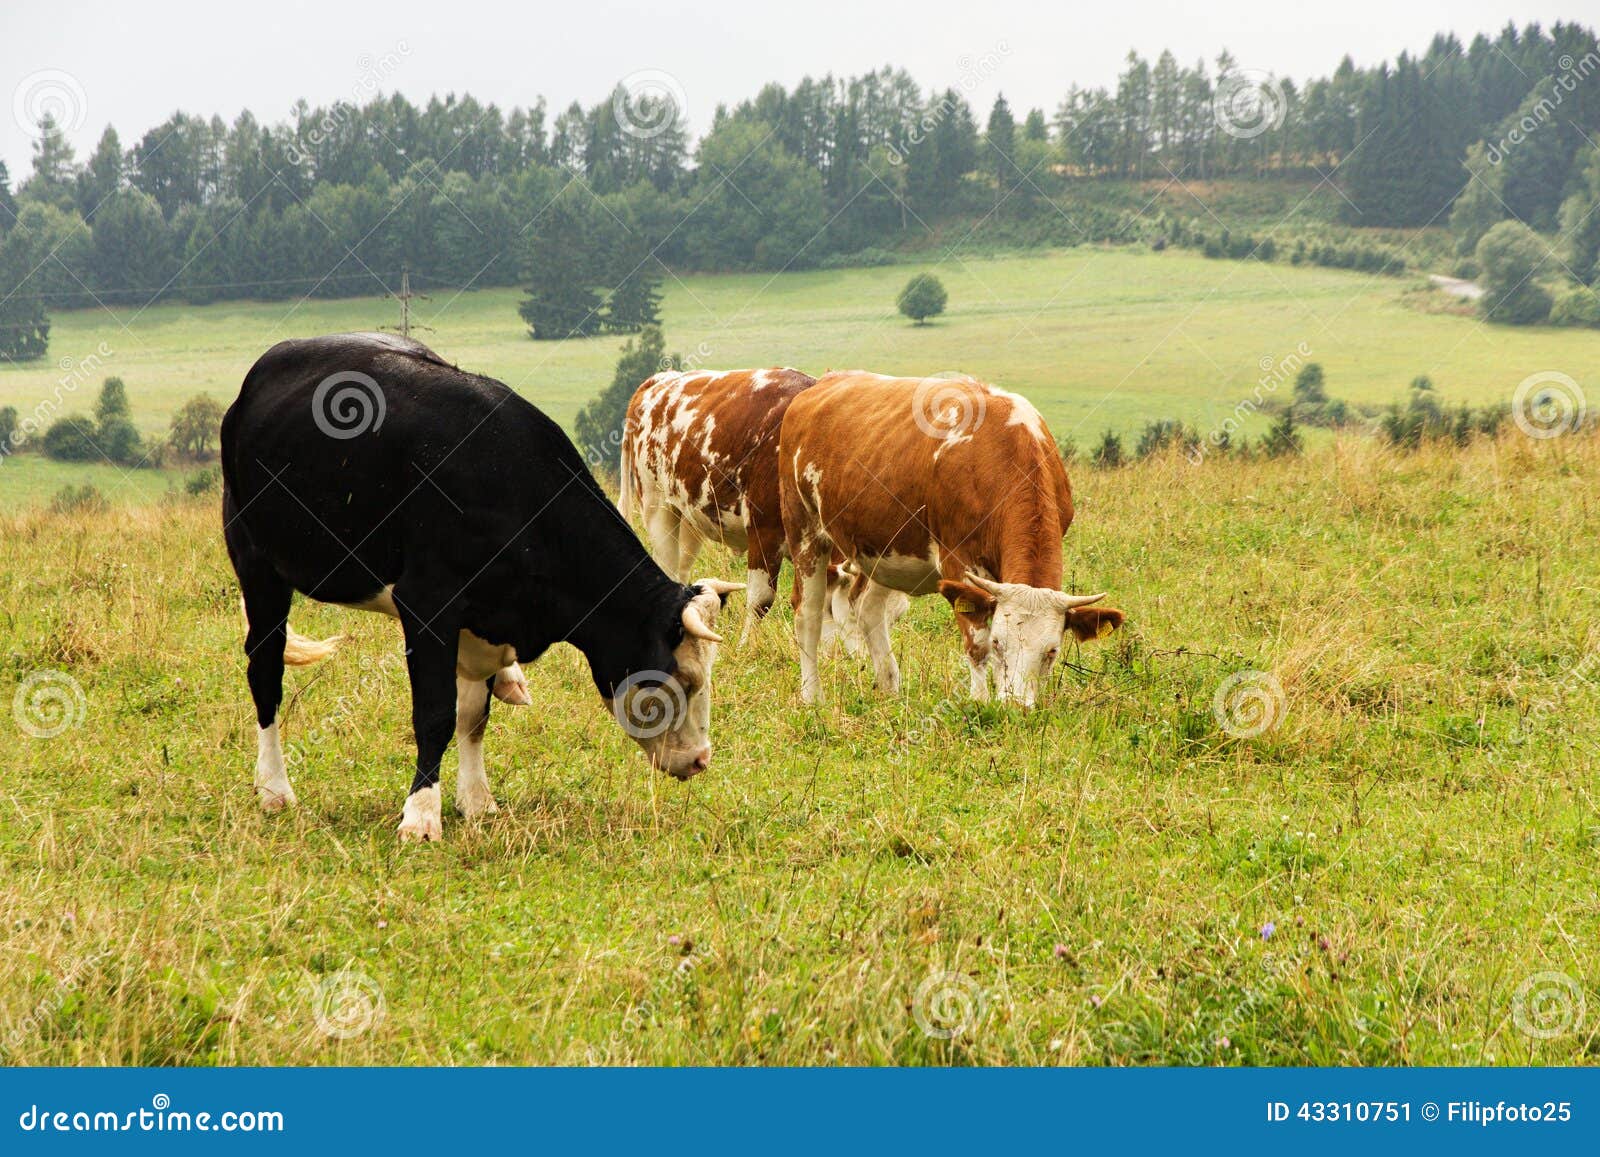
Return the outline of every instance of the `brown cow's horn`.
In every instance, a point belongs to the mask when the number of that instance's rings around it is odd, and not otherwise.
[[[716,594],[720,598],[728,594],[746,589],[746,583],[731,582],[713,578],[698,580],[698,585]]]
[[[969,569],[965,573],[964,577],[967,582],[978,587],[994,597],[998,598],[1002,593],[1004,584],[986,578]]]
[[[684,608],[682,615],[682,622],[686,636],[718,644],[723,642],[723,638],[707,625],[700,609],[692,599]]]
[[[1057,601],[1064,609],[1069,610],[1097,602],[1106,597],[1105,591],[1094,595],[1076,595],[1061,593],[1057,595]]]

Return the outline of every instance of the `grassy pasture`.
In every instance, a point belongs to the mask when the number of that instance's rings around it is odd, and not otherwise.
[[[496,708],[486,748],[502,814],[478,825],[447,816],[443,845],[401,849],[393,836],[412,758],[397,630],[379,617],[297,603],[297,628],[350,636],[334,660],[290,675],[285,728],[300,808],[267,819],[252,801],[253,735],[236,598],[212,500],[179,499],[92,515],[11,509],[0,521],[0,1056],[8,1063],[1020,1063],[1592,1063],[1599,1057],[1600,701],[1593,679],[1600,442],[1588,437],[1534,442],[1509,429],[1497,443],[1401,456],[1343,438],[1293,462],[1155,460],[1117,472],[1075,471],[1081,513],[1068,538],[1067,586],[1109,590],[1131,624],[1108,642],[1067,655],[1041,708],[1029,714],[970,704],[949,610],[923,599],[896,632],[906,692],[879,696],[862,662],[838,657],[826,668],[827,704],[803,709],[785,612],[747,647],[727,646],[716,671],[717,763],[688,787],[654,776],[596,701],[575,652],[560,648],[531,669],[538,708]],[[1015,263],[1038,274],[1100,260],[1153,271],[1118,306],[1146,334],[1202,273],[1254,283],[1258,298],[1208,306],[1216,331],[1262,335],[1227,355],[1239,373],[1298,323],[1261,269],[1115,254],[1071,254]],[[1548,336],[1467,335],[1464,322],[1405,314],[1386,283],[1350,307],[1406,327],[1446,326],[1462,347],[1391,344],[1382,361],[1401,383],[1432,356],[1461,358],[1460,396],[1486,397],[1529,370],[1483,358],[1482,341],[1558,359]],[[1094,364],[1116,360],[1113,318],[1060,308],[1048,341],[998,348],[1016,373],[1060,371],[1043,400],[1053,419],[1074,413],[1090,375],[1064,335],[1098,330]],[[889,288],[904,271],[796,277],[758,308],[783,311],[789,341],[847,343],[893,295],[861,289],[856,322],[806,317],[830,283]],[[11,688],[40,670],[68,676],[68,730],[51,739],[19,733]],[[1214,707],[1219,685],[1242,669],[1271,673],[1269,727],[1250,739],[1225,733]],[[923,338],[977,354],[958,319],[931,331],[878,327],[872,363],[894,369]],[[510,358],[545,351],[478,334],[439,342],[462,360],[517,380]],[[1359,359],[1330,340],[1324,357],[1335,392],[1356,397]],[[587,389],[571,361],[533,388],[573,400]],[[1537,1000],[1548,972],[1588,992],[1587,1007]],[[240,369],[257,342],[223,348],[220,327],[201,363]],[[1187,340],[1158,355],[1204,381]],[[1330,292],[1349,275],[1300,274]],[[766,360],[730,343],[727,362]]]
[[[1263,368],[1305,348],[1326,367],[1329,393],[1356,403],[1383,404],[1401,398],[1414,375],[1430,374],[1446,403],[1508,401],[1518,382],[1536,371],[1559,370],[1580,377],[1600,361],[1600,335],[1572,330],[1495,328],[1436,309],[1438,294],[1422,294],[1410,282],[1343,271],[1204,259],[1191,252],[1082,248],[1024,255],[949,258],[915,265],[779,274],[699,275],[666,281],[663,315],[670,347],[702,367],[790,364],[812,372],[857,367],[910,375],[962,370],[1023,393],[1038,404],[1055,432],[1087,448],[1107,427],[1131,433],[1150,418],[1175,417],[1214,429],[1256,390]],[[233,303],[60,313],[54,319],[50,360],[29,366],[0,367],[0,402],[26,414],[59,395],[59,413],[90,411],[101,378],[114,373],[126,379],[136,419],[150,435],[163,433],[173,411],[197,391],[229,402],[255,356],[281,337],[371,328],[397,320],[395,302],[372,298],[302,303]],[[615,337],[535,344],[516,317],[517,291],[485,290],[419,303],[419,318],[434,329],[419,335],[461,365],[505,380],[568,427],[581,405],[609,382],[620,343]],[[950,311],[931,326],[912,327],[894,311],[894,296],[913,271],[934,267],[950,291]],[[0,507],[47,498],[61,485],[61,474],[29,454],[0,465]],[[106,467],[99,470],[102,489],[147,498],[169,488],[164,478]],[[101,362],[82,384],[62,390],[70,369],[95,354]]]

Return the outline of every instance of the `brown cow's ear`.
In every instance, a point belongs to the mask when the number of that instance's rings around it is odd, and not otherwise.
[[[967,614],[983,619],[989,618],[992,614],[997,600],[987,592],[976,586],[965,582],[949,580],[942,580],[939,585],[939,591],[951,604],[955,612]]]
[[[1067,614],[1065,626],[1080,642],[1088,642],[1108,635],[1120,627],[1126,621],[1123,611],[1112,608],[1085,607],[1074,609]]]

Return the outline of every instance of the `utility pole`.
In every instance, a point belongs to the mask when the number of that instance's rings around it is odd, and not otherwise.
[[[415,294],[411,291],[409,277],[409,265],[403,265],[401,276],[401,286],[399,294],[389,293],[384,296],[399,300],[402,308],[402,318],[400,327],[386,326],[380,328],[393,332],[399,332],[404,338],[409,338],[413,328],[432,331],[432,327],[420,324],[414,325],[411,320],[411,300],[431,300],[427,295]]]

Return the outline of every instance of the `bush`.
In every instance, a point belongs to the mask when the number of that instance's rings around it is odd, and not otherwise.
[[[1535,280],[1535,275],[1549,254],[1545,245],[1532,230],[1520,222],[1507,220],[1498,224],[1488,231],[1477,245],[1476,256],[1482,271],[1481,281],[1484,291],[1480,307],[1488,320],[1502,324],[1527,325],[1542,322],[1549,316],[1552,305],[1551,294]]]
[[[1120,436],[1113,431],[1107,430],[1103,434],[1100,442],[1091,454],[1091,464],[1097,468],[1114,469],[1123,465],[1125,458]]]
[[[1553,325],[1577,327],[1600,327],[1600,292],[1593,288],[1581,286],[1573,286],[1559,294],[1554,301],[1547,320]]]
[[[98,488],[91,484],[85,484],[77,487],[66,486],[56,493],[51,504],[52,512],[58,514],[85,513],[102,513],[108,510],[110,506],[109,502]]]
[[[92,419],[81,415],[72,415],[55,421],[46,431],[43,441],[43,448],[46,455],[55,460],[77,462],[98,461],[104,458],[97,443],[98,431]]]
[[[1071,435],[1056,438],[1056,444],[1059,456],[1064,464],[1070,466],[1078,460],[1078,450],[1075,440]]]
[[[1261,440],[1261,450],[1269,458],[1297,456],[1303,452],[1303,439],[1298,431],[1293,406],[1291,406],[1273,423]]]
[[[1172,446],[1177,446],[1187,453],[1197,449],[1200,443],[1200,433],[1174,419],[1160,419],[1146,424],[1141,432],[1135,451],[1135,458],[1143,459],[1163,451]]]
[[[18,422],[18,412],[14,406],[0,407],[0,457],[14,450],[14,443]]]
[[[897,307],[902,314],[912,319],[917,326],[924,324],[926,319],[943,313],[947,303],[947,293],[941,281],[933,274],[923,273],[912,277],[897,297]]]
[[[184,482],[185,493],[192,497],[199,497],[211,494],[219,489],[221,480],[220,470],[216,465],[190,475]]]
[[[100,421],[96,435],[99,448],[112,462],[122,465],[131,466],[140,464],[143,458],[142,441],[136,427],[126,415],[114,414]]]

